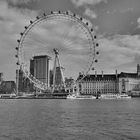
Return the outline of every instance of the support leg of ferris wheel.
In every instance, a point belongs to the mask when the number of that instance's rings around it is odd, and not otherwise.
[[[58,60],[58,64],[60,68],[60,72],[62,77],[62,82],[64,89],[66,86],[65,85],[65,81],[64,76],[60,62],[59,57],[60,56],[57,56]]]
[[[53,50],[55,54],[55,58],[53,72],[53,87],[52,92],[54,92],[56,80],[56,66],[58,62],[58,66],[60,69],[60,73],[62,77],[63,88],[64,87],[65,89],[65,85],[63,72],[60,64],[59,57],[59,51],[57,49],[53,49]]]
[[[55,83],[56,71],[56,65],[57,57],[57,53],[55,49],[54,50],[55,54],[55,58],[53,71],[53,85],[52,94],[54,91],[55,87]]]

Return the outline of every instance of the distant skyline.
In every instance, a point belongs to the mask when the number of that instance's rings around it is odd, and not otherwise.
[[[69,10],[78,14],[85,18],[90,20],[94,26],[95,26],[100,46],[99,49],[100,54],[98,58],[99,62],[95,66],[100,74],[102,70],[106,73],[115,73],[116,68],[119,72],[123,71],[128,72],[136,72],[136,66],[140,61],[140,4],[140,0],[0,0],[0,72],[4,72],[4,78],[7,80],[15,80],[16,62],[15,54],[16,54],[15,48],[17,44],[16,40],[20,38],[20,32],[24,31],[24,26],[29,24],[29,20],[34,20],[37,15],[39,15],[44,11],[47,13],[51,11],[55,11],[60,10],[64,11]]]

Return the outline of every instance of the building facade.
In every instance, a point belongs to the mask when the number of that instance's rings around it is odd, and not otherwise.
[[[135,73],[129,73],[121,72],[119,75],[119,92],[129,92],[136,91],[140,91],[140,66],[138,63],[137,68],[137,72]]]
[[[103,71],[102,74],[96,74],[95,72],[95,75],[88,75],[82,79],[78,85],[78,89],[80,94],[89,94],[96,95],[100,93],[101,94],[108,94],[110,93],[115,94],[122,93],[126,93],[134,91],[136,91],[140,92],[140,65],[137,65],[137,72],[135,73],[128,73],[122,72],[119,74],[117,74],[117,70],[115,74],[103,74]],[[81,79],[82,77],[82,75],[79,75],[78,79]]]
[[[118,78],[116,74],[107,75],[103,75],[104,74],[100,75],[89,75],[87,76],[80,82],[79,87],[79,92],[82,94],[96,95],[100,93],[101,94],[105,94],[110,93],[117,94],[118,92]]]
[[[75,82],[73,78],[72,77],[68,78],[66,76],[65,80],[66,92],[69,93],[70,93],[74,92],[75,84]]]
[[[35,56],[34,55],[33,60],[30,61],[30,68],[31,74],[39,80],[43,82],[44,83],[46,83],[49,87],[49,63],[50,57],[46,55],[38,55],[40,56]]]
[[[37,79],[43,82],[44,83],[45,83],[49,86],[50,81],[49,72],[49,63],[50,57],[46,55],[41,55],[37,56],[34,56],[30,61],[30,73]],[[19,70],[16,70],[16,74],[18,77],[18,88],[19,92],[34,92],[35,90],[34,84],[25,76],[23,71],[21,67],[20,68]]]
[[[23,84],[24,80],[24,74],[21,68],[21,66],[19,70],[16,70],[16,80],[19,80],[15,82],[17,83],[18,81],[18,86],[17,84],[19,92],[24,92],[24,88]]]
[[[16,91],[16,86],[15,81],[2,81],[0,88],[0,93],[3,94],[9,94],[17,92]]]
[[[35,91],[34,86],[34,85],[24,74],[24,73],[21,68],[18,70],[16,70],[16,76],[18,73],[18,91],[21,92],[31,92]]]

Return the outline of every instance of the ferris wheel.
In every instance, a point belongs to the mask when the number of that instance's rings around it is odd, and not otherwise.
[[[51,11],[50,15],[45,13],[40,16],[37,16],[35,20],[30,22],[29,26],[25,26],[25,30],[19,34],[22,36],[17,40],[18,44],[18,47],[16,47],[17,54],[16,55],[17,61],[16,65],[21,67],[24,74],[34,85],[36,87],[42,90],[46,90],[50,87],[48,84],[38,79],[35,75],[31,73],[29,66],[30,60],[34,55],[38,55],[45,54],[50,57],[50,61],[55,57],[55,62],[57,58],[58,60],[58,55],[60,55],[61,66],[58,67],[64,67],[65,71],[63,75],[72,77],[72,73],[75,78],[80,71],[82,75],[81,81],[93,68],[94,63],[96,63],[99,61],[95,58],[99,53],[97,49],[99,45],[97,41],[97,37],[93,26],[90,22],[76,14],[69,11],[63,12],[59,11],[55,12]],[[56,61],[55,64],[55,70],[52,70],[56,72]],[[63,71],[61,69],[61,74]]]

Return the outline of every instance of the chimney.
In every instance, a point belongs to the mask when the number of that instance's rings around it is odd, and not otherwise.
[[[97,71],[95,71],[95,77],[97,77]]]
[[[116,69],[116,72],[115,70],[116,78],[118,77],[118,73]]]
[[[138,63],[137,66],[137,75],[140,76],[140,65]]]
[[[104,77],[103,70],[102,72],[102,79]]]
[[[0,84],[3,80],[3,73],[0,73]]]

